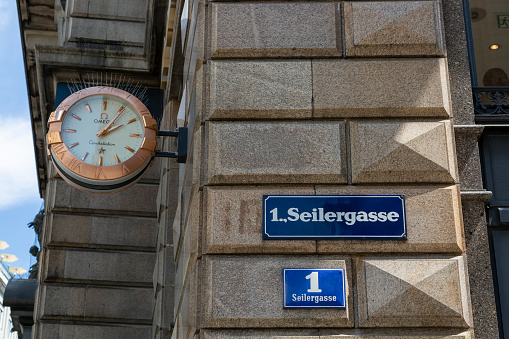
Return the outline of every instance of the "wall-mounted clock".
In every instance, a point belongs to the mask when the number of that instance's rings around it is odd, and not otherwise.
[[[157,123],[143,103],[135,96],[118,88],[98,86],[86,88],[74,93],[65,99],[49,117],[47,139],[48,153],[60,175],[70,184],[80,189],[92,192],[115,192],[128,187],[138,180],[149,166],[154,156],[156,147]]]

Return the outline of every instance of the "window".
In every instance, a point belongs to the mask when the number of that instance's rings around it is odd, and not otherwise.
[[[509,86],[509,1],[505,0],[470,0],[470,12],[473,46],[475,58],[475,63],[472,76],[473,76],[473,86],[485,87],[492,86],[496,87]]]

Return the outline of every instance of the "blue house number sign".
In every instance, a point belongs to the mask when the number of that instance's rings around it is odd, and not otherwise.
[[[305,196],[290,196],[264,195],[263,200],[263,239],[407,239],[405,208],[405,199],[403,195],[348,195],[326,196],[315,195]]]
[[[346,308],[345,304],[345,282],[344,269],[328,269],[317,268],[313,269],[284,269],[284,308]]]

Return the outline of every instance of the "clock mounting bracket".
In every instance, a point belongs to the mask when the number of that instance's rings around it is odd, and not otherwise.
[[[155,151],[155,157],[160,157],[173,158],[177,159],[177,163],[185,163],[187,158],[187,149],[188,131],[188,127],[180,127],[177,131],[173,131],[159,130],[157,133],[158,136],[165,137],[177,137],[177,152],[171,152]]]

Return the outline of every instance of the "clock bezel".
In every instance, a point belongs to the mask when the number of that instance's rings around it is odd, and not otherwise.
[[[86,88],[72,94],[65,99],[50,116],[48,120],[48,128],[47,139],[48,154],[57,165],[57,169],[68,182],[74,186],[81,184],[76,181],[76,177],[83,177],[84,188],[94,184],[98,187],[104,186],[110,186],[113,181],[117,187],[122,178],[126,178],[126,185],[132,184],[132,175],[137,176],[140,168],[147,167],[148,162],[152,160],[155,153],[156,143],[156,137],[158,129],[157,124],[147,108],[136,96],[117,88],[102,86]],[[86,163],[72,154],[62,138],[62,123],[65,116],[75,104],[84,99],[96,95],[113,96],[124,100],[133,107],[136,113],[140,116],[144,129],[144,135],[141,145],[130,158],[123,162],[109,166],[99,166]],[[62,173],[60,166],[73,173]],[[75,178],[70,182],[66,175],[71,175]]]

